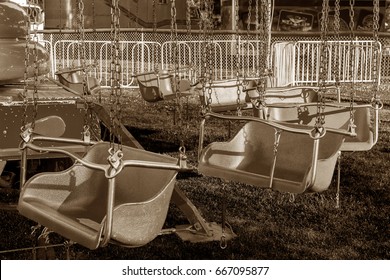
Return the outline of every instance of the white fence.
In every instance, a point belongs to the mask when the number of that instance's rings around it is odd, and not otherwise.
[[[341,82],[352,82],[363,83],[372,82],[374,78],[373,73],[374,66],[372,62],[378,61],[377,70],[379,73],[381,62],[381,43],[376,44],[374,41],[346,41],[328,41],[327,44],[326,66],[327,72],[325,80],[329,83],[335,83],[337,79]],[[273,43],[273,57],[275,78],[278,85],[286,85],[290,84],[297,85],[314,85],[319,81],[321,49],[321,41],[299,41],[294,43],[280,42]]]
[[[168,41],[161,44],[157,42],[147,41],[120,41],[120,59],[122,74],[121,85],[127,87],[136,86],[135,82],[134,75],[145,72],[149,72],[158,69],[173,69],[173,59],[172,55],[175,42]],[[239,56],[236,55],[236,46],[237,42],[233,40],[210,41],[212,52],[212,57],[207,61],[212,65],[206,66],[212,69],[214,79],[218,80],[235,78],[238,70],[241,75],[251,76],[255,75],[257,67],[257,51],[261,44],[255,41],[240,41]],[[90,73],[101,81],[102,86],[109,86],[110,80],[111,50],[111,42],[107,41],[94,41],[84,41],[84,59],[86,64],[94,64],[97,68]],[[199,77],[206,45],[203,41],[181,41],[177,43],[178,65],[180,69],[184,69],[184,71],[180,71],[180,75],[196,81]],[[74,67],[80,65],[81,53],[81,46],[79,41],[71,40],[60,40],[55,43],[53,50],[54,72],[62,68]]]
[[[287,42],[273,42],[271,59],[273,78],[273,86],[300,85],[312,85],[318,82],[319,76],[321,41],[309,41]],[[328,73],[326,79],[328,83],[334,83],[337,77],[343,82],[348,82],[352,80],[356,82],[371,82],[373,78],[373,57],[381,58],[381,45],[376,45],[373,40],[346,41],[330,41],[328,45]],[[237,70],[241,76],[256,77],[259,67],[259,51],[262,46],[261,41],[249,40],[238,40],[240,48],[236,47],[237,40],[214,40],[208,43],[212,45],[212,57],[208,59],[206,67],[212,69],[214,79],[219,80],[236,78]],[[120,41],[120,60],[122,73],[121,84],[125,87],[131,87],[136,86],[134,75],[159,69],[173,68],[173,60],[172,55],[175,42],[167,41],[162,43],[150,41]],[[84,40],[84,57],[86,64],[94,64],[95,68],[90,74],[100,80],[102,86],[110,86],[111,42],[103,40]],[[177,43],[178,67],[185,70],[180,72],[181,76],[194,80],[199,78],[201,69],[206,66],[202,63],[206,44],[202,41],[186,41],[182,40]],[[44,41],[53,58],[53,76],[56,71],[62,68],[80,65],[81,56],[80,52],[81,48],[80,42],[76,40],[60,40],[54,43],[48,41]],[[239,50],[239,55],[235,54],[237,49]],[[334,69],[337,64],[338,69]]]

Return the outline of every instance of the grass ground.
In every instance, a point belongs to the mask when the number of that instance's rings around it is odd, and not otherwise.
[[[179,174],[177,184],[198,208],[206,220],[220,223],[222,218],[222,201],[225,200],[227,208],[226,217],[227,221],[238,236],[228,243],[227,249],[221,249],[219,242],[201,243],[182,242],[176,235],[162,235],[143,247],[134,249],[121,248],[113,245],[90,252],[77,244],[70,247],[71,258],[78,259],[307,259],[360,259],[369,260],[390,258],[389,224],[390,220],[390,118],[389,101],[386,106],[380,113],[381,117],[379,142],[368,152],[343,153],[341,175],[341,207],[337,209],[335,205],[336,189],[336,175],[328,191],[322,193],[299,195],[292,200],[290,195],[233,182],[225,183],[218,179],[203,176],[197,173],[187,174]],[[196,166],[199,117],[199,107],[196,100],[190,100],[188,114],[183,113],[184,117],[188,116],[183,127],[173,123],[174,102],[166,102],[155,104],[147,104],[136,95],[126,96],[123,108],[123,123],[146,150],[167,154],[177,157],[180,140],[184,140],[189,163]],[[23,218],[14,211],[0,210],[1,223],[0,236],[0,250],[30,247],[34,242],[30,228],[34,223]],[[209,122],[206,134],[206,143],[227,138],[228,123]],[[176,206],[171,204],[166,223],[167,228],[188,222]],[[0,253],[0,259],[29,259],[33,257],[30,251]],[[18,190],[1,193],[2,202],[17,201]],[[65,258],[65,248],[59,247],[55,249],[55,258]],[[63,242],[62,237],[52,234],[51,243]],[[234,123],[232,127],[233,132],[239,125]]]

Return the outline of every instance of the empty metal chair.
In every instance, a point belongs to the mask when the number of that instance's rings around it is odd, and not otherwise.
[[[65,171],[52,173],[43,173],[36,175],[26,182],[22,189],[18,205],[19,212],[24,216],[50,229],[66,238],[78,243],[90,249],[95,249],[110,242],[129,247],[135,247],[144,245],[154,239],[160,232],[165,221],[177,172],[175,170],[177,159],[166,156],[128,147],[123,147],[123,170],[112,177],[102,170],[107,167],[109,154],[110,143],[102,142],[94,145],[90,148],[82,159],[76,161],[74,165]]]

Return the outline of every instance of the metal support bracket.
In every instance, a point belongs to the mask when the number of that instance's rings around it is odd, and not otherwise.
[[[190,223],[190,225],[182,225],[176,226],[176,230],[175,233],[184,241],[189,241],[193,243],[207,242],[216,241],[220,241],[223,233],[226,240],[230,240],[236,237],[236,235],[230,228],[226,228],[223,232],[222,226],[214,222],[207,222],[202,216],[198,210],[192,202],[188,198],[179,188],[178,186],[175,186],[172,196],[171,200],[183,213],[186,217]]]

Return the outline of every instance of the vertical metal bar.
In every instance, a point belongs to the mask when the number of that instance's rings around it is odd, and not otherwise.
[[[21,190],[24,186],[26,181],[27,167],[27,147],[23,148],[21,158],[20,176],[20,188]]]
[[[203,148],[204,136],[205,122],[205,118],[203,118],[200,123],[199,141],[198,146],[198,160],[200,160],[200,158]]]
[[[106,209],[107,207],[106,213],[106,217],[104,229],[103,234],[103,238],[99,246],[103,247],[107,245],[108,245],[109,242],[111,238],[113,222],[113,213],[115,194],[115,186],[116,178],[115,176],[113,177],[108,179],[108,188]],[[113,168],[110,173],[110,177],[114,175],[115,171]]]
[[[341,169],[341,151],[338,152],[337,169],[337,181],[336,198],[336,208],[340,208],[340,187]]]
[[[274,175],[276,166],[278,149],[279,144],[280,140],[281,132],[283,131],[279,130],[276,130],[275,133],[275,138],[273,150],[274,155],[272,164],[270,173],[270,177],[269,188],[272,189],[273,185]]]
[[[317,172],[318,160],[319,148],[320,140],[321,139],[318,138],[314,139],[313,151],[311,169],[311,177],[307,187],[308,188],[313,186],[316,178]],[[316,136],[318,136],[317,134]]]

